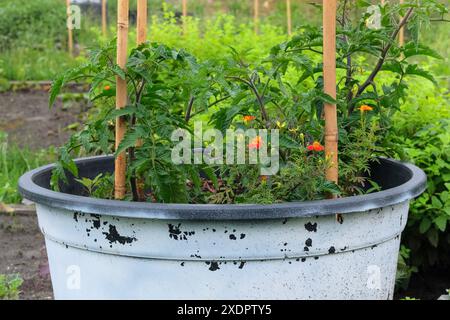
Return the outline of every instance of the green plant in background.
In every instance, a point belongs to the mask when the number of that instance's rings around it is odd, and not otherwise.
[[[410,84],[415,90],[416,94],[402,106],[400,112],[394,116],[392,132],[387,138],[397,156],[404,160],[411,161],[424,170],[429,178],[426,192],[411,204],[410,217],[403,238],[403,243],[411,249],[411,263],[416,266],[426,267],[438,264],[442,266],[450,265],[450,259],[448,255],[450,248],[450,234],[448,226],[450,219],[450,122],[449,94],[444,89],[434,88],[423,83],[418,82]]]
[[[0,300],[15,300],[19,299],[19,296],[21,292],[20,289],[23,283],[23,279],[18,274],[10,275],[0,274]]]
[[[55,157],[55,153],[52,149],[35,152],[20,147],[14,144],[9,143],[6,133],[0,132],[0,202],[9,203],[20,203],[21,198],[17,191],[17,185],[19,177],[26,172],[30,170],[48,163],[54,161]]]
[[[402,245],[400,249],[397,267],[396,282],[396,290],[401,289],[407,290],[412,274],[418,272],[418,268],[414,266],[410,266],[410,256],[411,250]]]

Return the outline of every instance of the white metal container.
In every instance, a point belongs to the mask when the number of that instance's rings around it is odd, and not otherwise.
[[[28,173],[20,179],[20,189],[24,197],[36,202],[40,227],[45,237],[55,298],[60,299],[391,299],[393,295],[400,236],[406,224],[410,199],[420,194],[425,188],[426,177],[418,167],[382,158],[372,169],[373,177],[385,190],[371,194],[341,199],[270,205],[193,205],[134,203],[88,198],[66,193],[58,193],[47,189],[52,165]],[[95,176],[100,172],[111,171],[113,162],[112,157],[97,157],[78,160],[80,176]],[[343,222],[339,223],[334,216],[338,213],[343,215]],[[76,194],[78,188],[74,187],[65,191]]]

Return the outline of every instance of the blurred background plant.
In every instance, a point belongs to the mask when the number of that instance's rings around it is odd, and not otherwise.
[[[7,136],[4,132],[0,132],[0,203],[20,203],[21,198],[17,191],[17,185],[19,177],[25,172],[32,169],[56,160],[55,152],[53,148],[36,152],[31,151],[28,149],[19,147],[15,144],[8,141]]]

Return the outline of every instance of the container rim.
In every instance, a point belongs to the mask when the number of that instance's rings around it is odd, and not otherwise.
[[[53,191],[37,184],[35,180],[49,175],[55,164],[46,165],[25,173],[19,180],[19,191],[23,197],[38,204],[60,209],[127,218],[159,219],[164,220],[255,220],[295,218],[313,216],[319,216],[367,211],[401,203],[417,197],[426,189],[426,175],[422,170],[414,165],[386,158],[378,158],[381,165],[389,172],[399,172],[408,178],[405,182],[388,189],[368,194],[335,199],[298,202],[287,202],[267,205],[255,204],[180,204],[146,203],[100,199]],[[114,156],[97,156],[74,160],[77,165],[82,164],[86,167],[101,162],[113,161]]]

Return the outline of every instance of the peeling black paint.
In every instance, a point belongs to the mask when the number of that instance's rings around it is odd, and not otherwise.
[[[186,262],[182,262],[180,265],[183,267],[184,267],[185,263]]]
[[[308,252],[309,250],[309,249],[306,245],[304,248],[304,251]]]
[[[234,234],[230,234],[229,237],[230,240],[236,240],[237,239],[235,235]]]
[[[239,269],[243,269],[244,266],[246,262],[245,261],[241,261],[240,266],[239,264]]]
[[[100,215],[96,214],[91,214],[93,226],[93,228],[98,229],[100,228]]]
[[[309,238],[305,241],[305,245],[308,247],[311,247],[312,245],[312,240],[313,239]]]
[[[138,240],[134,237],[129,237],[120,235],[117,230],[115,226],[110,224],[109,227],[109,232],[103,232],[103,233],[106,237],[106,238],[111,244],[117,242],[123,245],[136,241]]]
[[[329,254],[334,254],[336,251],[334,246],[331,246],[328,251]]]
[[[312,224],[311,222],[307,222],[309,223],[305,224],[305,229],[309,232],[317,232],[317,223]]]
[[[206,262],[209,266],[210,264],[209,270],[211,271],[215,271],[220,269],[220,268],[217,262],[211,261],[213,262]]]
[[[181,232],[182,233],[180,229],[181,224],[176,225],[178,226],[171,225],[173,224],[168,224],[169,230],[169,237],[174,239],[177,240],[178,240],[178,237],[181,236]]]
[[[187,240],[187,237],[195,234],[195,231],[181,231],[180,226],[181,228],[181,223],[180,223],[177,225],[168,224],[169,232],[169,236],[171,239],[178,240]]]
[[[242,233],[241,232],[240,237],[241,240],[245,238],[246,236],[247,235]]]
[[[301,260],[303,262],[307,261],[305,260],[307,259],[303,257]]]
[[[77,223],[78,221],[78,216],[79,212],[74,212],[73,218]]]

